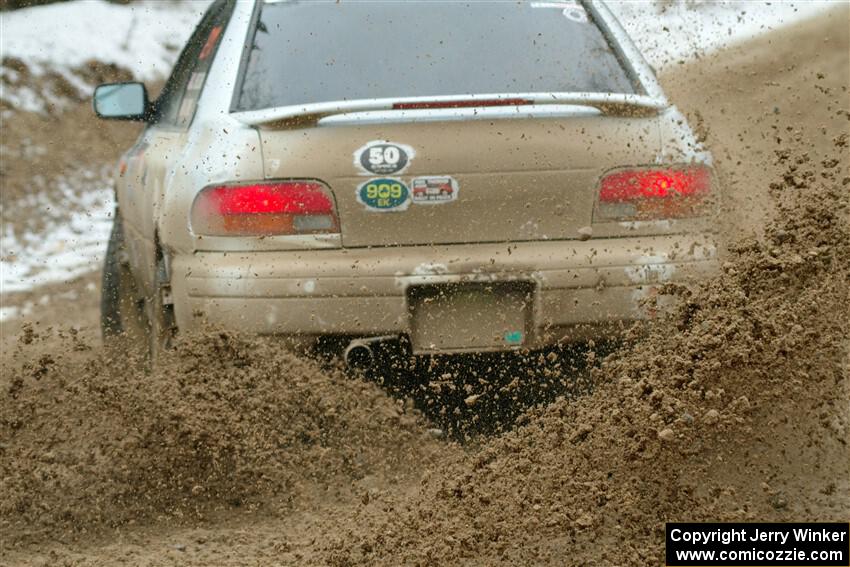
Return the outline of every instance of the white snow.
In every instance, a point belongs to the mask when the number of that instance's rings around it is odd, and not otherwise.
[[[735,1],[688,0],[675,2],[652,2],[632,0],[607,0],[607,4],[634,41],[649,63],[657,69],[699,57],[713,51],[746,41],[762,34],[819,14],[836,5],[835,1],[810,0],[790,1],[759,1],[755,0]]]
[[[115,64],[130,70],[139,79],[153,79],[165,76],[203,12],[209,4],[209,0],[187,0],[180,2],[156,0],[126,5],[111,4],[103,0],[77,0],[27,8],[0,14],[0,45],[3,55],[19,58],[29,64],[39,64],[52,67],[75,67],[91,60]]]
[[[75,190],[65,181],[59,181],[64,191],[63,207],[75,211],[69,215],[57,214],[57,221],[48,221],[46,230],[38,233],[28,232],[17,236],[8,223],[0,234],[0,297],[11,292],[26,291],[45,284],[67,282],[81,275],[100,269],[111,228],[114,208],[113,194],[107,183],[86,171],[86,176],[94,179],[84,183],[92,188],[83,191]],[[43,193],[33,197],[33,206],[45,210],[45,216],[49,216],[51,208],[56,208]]]
[[[73,70],[91,60],[114,64],[131,71],[138,80],[156,80],[166,77],[183,46],[211,0],[150,0],[124,5],[111,4],[103,0],[78,0],[70,2],[62,2],[0,13],[0,56],[21,59],[35,76],[41,76],[50,71],[58,73],[86,96],[96,86],[85,83]],[[61,108],[65,101],[53,92],[40,92],[25,84],[17,85],[18,72],[4,66],[0,68],[0,74],[10,82],[0,88],[0,97],[18,109],[33,112],[44,112],[47,101]]]

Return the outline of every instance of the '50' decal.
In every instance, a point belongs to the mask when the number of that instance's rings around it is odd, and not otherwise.
[[[361,170],[363,174],[389,175],[398,173],[406,169],[415,154],[413,147],[387,141],[372,141],[354,152],[354,165]]]

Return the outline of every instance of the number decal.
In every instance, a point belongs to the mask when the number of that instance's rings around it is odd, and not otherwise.
[[[381,147],[373,147],[369,149],[369,164],[375,167],[380,166],[384,161],[384,152]]]
[[[396,146],[388,146],[384,148],[383,155],[383,160],[388,164],[397,165],[400,159],[401,154],[401,150]]]
[[[366,174],[385,175],[399,173],[407,167],[414,155],[413,148],[400,144],[383,141],[372,141],[356,151],[354,155],[354,164]]]
[[[408,188],[401,180],[395,179],[382,179],[370,180],[360,185],[357,190],[357,200],[364,205],[368,210],[379,211],[397,211],[404,210],[410,205],[410,192]]]

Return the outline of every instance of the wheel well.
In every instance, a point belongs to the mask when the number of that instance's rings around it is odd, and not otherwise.
[[[173,297],[171,291],[171,286],[170,255],[165,247],[161,245],[158,232],[154,235],[155,256],[154,288],[153,293],[160,295],[162,307],[168,312],[166,316],[166,324],[171,327],[174,327],[173,312]]]

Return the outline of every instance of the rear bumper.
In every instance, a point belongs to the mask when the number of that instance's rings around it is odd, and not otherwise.
[[[642,299],[652,297],[660,284],[671,282],[687,283],[708,277],[718,269],[715,238],[707,234],[572,241],[319,250],[276,252],[202,252],[174,257],[171,262],[172,288],[178,327],[185,332],[210,326],[255,334],[295,336],[305,338],[332,335],[366,336],[410,333],[409,289],[413,286],[455,283],[520,281],[533,283],[534,297],[528,336],[523,348],[535,348],[561,341],[581,340],[604,334],[624,323],[653,315],[654,309]]]

